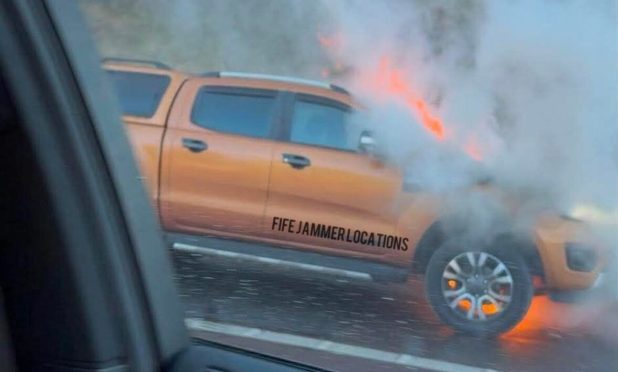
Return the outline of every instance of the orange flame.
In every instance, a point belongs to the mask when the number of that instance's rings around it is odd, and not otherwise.
[[[403,70],[394,66],[392,59],[388,56],[384,56],[380,59],[375,73],[361,77],[361,83],[374,92],[400,99],[412,115],[416,117],[424,129],[438,141],[443,141],[452,133],[447,130],[441,118],[433,114],[429,105],[416,93]],[[317,33],[317,39],[319,43],[336,61],[335,68],[327,67],[321,71],[322,78],[329,78],[335,70],[343,65],[337,57],[343,47],[344,41],[342,33],[336,33],[330,36]],[[470,158],[476,161],[481,161],[484,157],[481,147],[474,137],[461,148]]]
[[[323,34],[317,33],[317,39],[320,45],[327,50],[332,52],[336,51],[340,49],[343,43],[343,36],[339,33],[333,34],[332,36],[328,36]]]
[[[483,157],[480,146],[478,144],[475,138],[473,138],[464,146],[464,150],[469,157],[476,161],[480,161],[484,158]]]
[[[445,128],[441,120],[430,112],[428,105],[419,97],[415,94],[413,89],[405,78],[403,72],[399,69],[392,67],[392,63],[388,57],[383,57],[380,61],[376,75],[374,78],[375,84],[379,89],[388,94],[396,96],[402,99],[406,106],[420,121],[424,128],[428,130],[437,140],[444,140],[446,136]]]
[[[341,51],[343,43],[343,37],[341,33],[336,33],[332,35],[328,35],[322,34],[318,32],[316,35],[317,40],[320,45],[328,54],[332,61],[331,66],[324,67],[320,72],[321,78],[330,78],[335,75],[339,72],[344,70],[345,66],[339,59],[338,54]]]

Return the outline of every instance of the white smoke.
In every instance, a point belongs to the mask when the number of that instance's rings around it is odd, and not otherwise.
[[[317,78],[328,65],[334,72],[328,76],[351,89],[368,109],[362,120],[377,132],[389,158],[405,167],[416,184],[434,192],[456,195],[483,176],[491,176],[502,188],[513,194],[526,195],[534,210],[550,206],[563,210],[585,202],[607,210],[617,210],[618,201],[618,88],[616,8],[615,0],[586,1],[582,0],[433,0],[394,0],[384,1],[346,0],[247,0],[240,2],[213,0],[184,0],[171,3],[163,0],[80,0],[105,55],[155,59],[189,71],[232,70],[280,74]],[[448,133],[444,141],[436,141],[400,97],[379,94],[366,85],[366,78],[374,75],[385,55],[418,97],[423,99],[432,115],[440,118]],[[473,146],[483,159],[477,163],[464,153]],[[334,46],[326,47],[318,42],[320,37],[335,39]]]
[[[384,3],[357,1],[324,1],[342,38],[341,48],[333,52],[333,57],[352,67],[354,73],[343,77],[343,81],[360,91],[363,102],[373,111],[369,116],[374,128],[381,133],[390,155],[407,164],[417,181],[437,191],[452,190],[474,182],[478,174],[478,164],[474,165],[460,152],[473,140],[483,157],[481,165],[501,186],[564,209],[579,203],[593,203],[601,208],[615,209],[618,202],[618,84],[616,10],[615,1],[553,1],[521,0],[517,1],[395,1]],[[381,55],[392,59],[409,83],[443,121],[449,135],[445,143],[437,142],[423,128],[417,117],[410,114],[396,98],[386,101],[359,85],[358,80],[376,70]]]
[[[197,73],[222,70],[266,73],[310,77],[318,77],[323,55],[317,44],[316,35],[319,23],[328,22],[327,15],[318,2],[299,0],[243,0],[239,1],[221,0],[78,0],[96,38],[101,54],[105,56],[156,60],[170,65],[177,69]]]

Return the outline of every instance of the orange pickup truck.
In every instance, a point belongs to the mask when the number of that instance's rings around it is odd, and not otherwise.
[[[128,133],[146,185],[163,227],[176,247],[200,246],[202,237],[211,235],[266,244],[231,244],[225,248],[239,254],[274,257],[303,265],[364,273],[378,280],[404,280],[413,272],[424,273],[427,298],[439,317],[456,330],[476,334],[499,334],[515,326],[525,316],[535,290],[566,291],[591,287],[597,279],[602,268],[602,250],[582,233],[584,223],[556,216],[543,218],[527,233],[505,230],[491,239],[463,240],[454,232],[466,230],[465,222],[460,219],[456,229],[437,197],[408,185],[401,171],[372,155],[374,141],[370,133],[352,125],[349,118],[355,107],[353,97],[342,88],[321,82],[267,75],[222,72],[199,75],[182,73],[155,62],[106,60],[104,67],[116,90]]]

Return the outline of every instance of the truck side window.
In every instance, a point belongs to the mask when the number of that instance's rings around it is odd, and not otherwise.
[[[347,151],[356,151],[358,144],[358,138],[352,138],[348,121],[350,112],[348,108],[335,102],[330,103],[328,100],[324,102],[300,99],[296,101],[291,125],[290,138],[290,142],[325,147]]]
[[[226,133],[262,138],[269,137],[274,110],[276,92],[256,89],[239,89],[219,87],[203,87],[198,93],[191,115],[191,121],[195,124],[204,128]]]
[[[169,76],[165,75],[118,71],[109,70],[107,73],[112,82],[118,98],[123,115],[128,115],[149,118],[153,116],[156,111],[163,96],[171,80]]]

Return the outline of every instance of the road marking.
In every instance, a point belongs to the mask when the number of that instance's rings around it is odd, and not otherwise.
[[[335,342],[326,340],[276,332],[255,328],[215,322],[194,318],[188,318],[184,320],[190,330],[204,331],[254,339],[322,351],[339,355],[355,357],[399,365],[436,371],[480,372],[481,371],[490,372],[495,370],[476,367],[435,359],[420,357],[408,354],[403,354]]]
[[[173,250],[219,256],[231,258],[239,258],[264,263],[283,266],[297,269],[320,272],[320,273],[328,275],[342,276],[357,279],[372,280],[371,276],[366,273],[348,270],[326,267],[318,265],[301,263],[259,256],[243,253],[239,253],[203,247],[182,243],[173,243]]]

